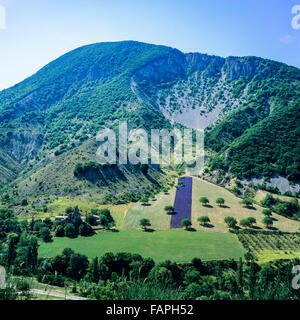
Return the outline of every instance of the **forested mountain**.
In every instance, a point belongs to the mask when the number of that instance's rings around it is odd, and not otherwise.
[[[59,194],[68,193],[68,187],[79,185],[81,180],[73,176],[75,163],[93,160],[93,154],[89,151],[100,128],[116,126],[119,120],[127,120],[132,127],[157,128],[170,128],[175,122],[196,129],[206,128],[206,147],[217,154],[210,169],[229,172],[242,178],[262,175],[269,176],[276,172],[294,182],[299,179],[299,146],[300,70],[277,62],[254,57],[234,57],[224,58],[197,53],[185,54],[173,48],[130,41],[92,44],[72,51],[52,62],[24,81],[0,93],[0,182],[3,186],[12,181],[19,187],[21,194],[30,184],[30,190],[35,193],[52,192]],[[164,179],[163,173],[158,171],[146,180],[151,184],[155,180]],[[64,175],[69,177],[69,185],[60,185]],[[48,180],[52,182],[47,188]],[[130,170],[125,175],[130,176]]]

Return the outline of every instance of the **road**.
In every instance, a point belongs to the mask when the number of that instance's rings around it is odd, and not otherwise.
[[[31,289],[30,292],[33,293],[41,295],[46,295],[48,296],[61,298],[69,300],[87,300],[86,298],[82,297],[66,295],[65,294],[53,292],[40,290],[38,289]]]

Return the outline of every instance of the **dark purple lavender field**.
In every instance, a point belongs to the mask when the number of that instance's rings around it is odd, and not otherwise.
[[[171,228],[182,228],[182,221],[183,219],[187,219],[191,220],[191,216],[192,194],[192,181],[193,183],[192,177],[184,177],[178,179],[178,185],[181,181],[183,184],[183,186],[179,186],[176,192],[174,207],[175,214],[172,216],[171,221]]]

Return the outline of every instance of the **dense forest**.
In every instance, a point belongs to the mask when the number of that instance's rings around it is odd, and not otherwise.
[[[212,161],[213,169],[217,168],[230,171],[238,177],[244,177],[248,178],[254,176],[258,177],[262,175],[268,179],[275,173],[285,176],[292,182],[299,181],[300,163],[300,141],[299,139],[300,133],[299,129],[300,119],[299,113],[300,101],[299,99],[288,106],[282,106],[275,111],[267,118],[249,129],[239,138],[230,145],[228,150],[222,154],[218,162]]]

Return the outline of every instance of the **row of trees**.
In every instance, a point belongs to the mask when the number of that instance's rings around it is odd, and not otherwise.
[[[239,225],[244,228],[252,228],[257,221],[254,217],[247,217],[249,218],[242,219],[240,220]],[[236,219],[233,217],[229,216],[224,219],[224,221],[230,229],[231,228],[235,229],[237,227],[238,223]],[[209,225],[211,221],[209,217],[207,216],[202,216],[197,219],[201,226],[207,226]],[[273,224],[273,219],[269,217],[265,217],[264,219],[263,217],[262,223],[268,228],[270,228]],[[191,227],[192,225],[191,221],[188,219],[183,219],[182,222],[182,226],[186,228],[187,229]]]
[[[201,204],[205,206],[208,205],[210,203],[209,199],[206,197],[201,197],[199,201],[201,202],[199,203],[203,203]],[[221,198],[217,198],[216,200],[216,204],[221,207],[225,205],[225,199],[220,197]]]
[[[248,198],[244,198],[240,203],[247,208],[252,208],[254,203],[254,201],[252,199]],[[221,197],[216,199],[216,203],[219,207],[223,207],[225,204],[225,199]],[[207,206],[210,202],[208,198],[204,196],[205,197],[201,197],[199,201],[201,202],[203,206]]]
[[[203,262],[196,257],[189,263],[180,264],[169,261],[164,261],[157,264],[150,258],[144,258],[137,254],[123,253],[107,253],[90,261],[84,256],[66,247],[61,254],[51,258],[43,258],[38,260],[35,272],[29,272],[28,275],[33,275],[39,282],[63,287],[67,284],[71,287],[74,294],[97,300],[141,300],[145,299],[186,300],[276,300],[299,299],[300,295],[299,290],[293,290],[290,284],[294,276],[291,271],[294,264],[299,264],[300,260],[270,262],[260,266],[253,261],[253,257],[249,254],[245,254],[245,261],[241,257],[239,261],[229,260]],[[0,297],[5,296],[0,288]]]
[[[253,227],[256,222],[257,222],[255,218],[253,217],[247,217],[249,218],[242,219],[240,220],[239,225],[244,228],[249,228]],[[224,219],[224,221],[228,227],[234,229],[237,227],[238,223],[236,219],[233,217],[229,216]],[[268,228],[270,228],[273,224],[273,219],[269,217],[266,217],[262,219],[262,223]]]

